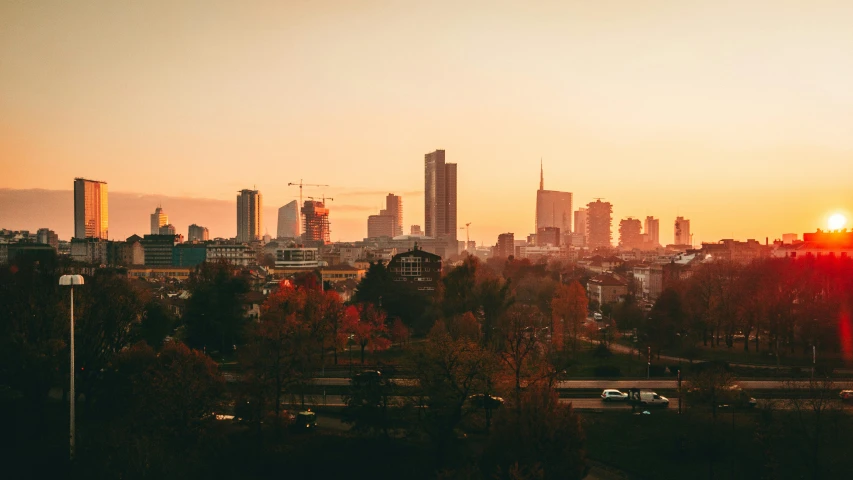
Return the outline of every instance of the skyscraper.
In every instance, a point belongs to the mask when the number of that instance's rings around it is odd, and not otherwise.
[[[200,242],[209,240],[209,230],[205,227],[199,226],[195,224],[191,224],[188,229],[188,236],[187,238],[189,242],[200,241]]]
[[[79,239],[90,238],[108,239],[108,191],[106,182],[97,181],[80,178],[74,178],[74,218],[75,232],[74,237]]]
[[[648,245],[651,248],[656,248],[660,246],[659,227],[659,220],[654,218],[653,216],[647,216],[644,223],[644,233],[645,233]]]
[[[641,223],[639,219],[629,217],[620,221],[619,230],[620,237],[619,244],[621,248],[629,250],[642,248],[643,244],[643,237],[641,231]]]
[[[612,221],[611,217],[612,211],[612,205],[608,202],[602,202],[599,198],[595,202],[587,203],[587,245],[593,248],[604,247],[611,247],[612,234],[611,229]]]
[[[329,209],[325,208],[324,202],[308,200],[303,203],[302,214],[304,217],[303,243],[307,245],[324,245],[330,243],[329,214]]]
[[[551,227],[559,228],[563,232],[572,232],[572,193],[566,192],[547,190],[544,189],[544,169],[540,163],[540,186],[537,192],[536,211],[536,223],[535,228],[537,232],[542,228]]]
[[[159,234],[159,228],[169,223],[168,220],[168,216],[164,213],[162,208],[159,205],[155,210],[155,212],[150,216],[151,232],[154,235]]]
[[[445,163],[445,150],[437,150],[425,155],[425,235],[433,237],[446,237],[455,241],[457,237],[457,165]]]
[[[674,225],[674,245],[691,245],[692,241],[690,235],[690,220],[680,216],[676,218]]]
[[[300,219],[298,202],[294,200],[278,209],[277,238],[297,238],[300,234]]]
[[[390,215],[394,219],[393,236],[397,236],[402,235],[403,231],[402,224],[403,226],[403,214],[402,197],[389,193],[386,197],[386,205],[385,214]]]
[[[587,230],[587,208],[580,208],[574,212],[574,231],[572,244],[578,246],[583,246],[586,244]]]
[[[262,195],[256,190],[243,189],[237,197],[237,233],[236,240],[239,242],[250,242],[256,240],[260,240],[263,220],[262,199]]]
[[[497,244],[495,250],[495,256],[499,258],[505,258],[514,255],[514,233],[504,233],[499,235]]]

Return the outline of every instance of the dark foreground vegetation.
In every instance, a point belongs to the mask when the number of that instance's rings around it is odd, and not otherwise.
[[[444,275],[435,298],[394,284],[382,265],[373,265],[350,303],[323,287],[311,272],[292,278],[258,301],[258,288],[247,275],[224,264],[204,264],[185,285],[149,283],[130,279],[120,270],[96,269],[87,272],[85,286],[75,288],[77,415],[77,454],[71,463],[68,450],[69,294],[57,285],[59,274],[71,268],[51,258],[22,258],[0,271],[0,461],[4,478],[246,478],[424,478],[495,479],[584,478],[592,464],[610,466],[637,478],[843,478],[853,465],[846,451],[852,419],[839,400],[832,369],[845,367],[852,275],[849,261],[812,265],[812,270],[770,261],[755,268],[778,268],[771,281],[746,277],[748,271],[725,265],[704,266],[665,292],[647,315],[635,312],[631,297],[611,308],[616,330],[637,331],[637,350],[655,349],[654,373],[642,357],[618,350],[619,335],[590,323],[582,270],[512,261],[484,264],[470,257]],[[733,349],[739,335],[748,340],[759,332],[761,349],[768,335],[778,356],[803,352],[803,344],[817,344],[835,363],[800,376],[808,382],[790,385],[793,399],[748,410],[739,408],[736,370],[722,362],[684,368],[684,414],[670,409],[634,415],[629,411],[578,412],[558,398],[557,382],[566,378],[613,378],[672,375],[682,366],[665,358],[691,348]],[[327,369],[353,379],[352,385],[329,387],[346,405],[321,410],[317,430],[296,421],[306,396],[319,393],[313,379]],[[746,286],[764,285],[770,300],[755,303],[741,295]]]

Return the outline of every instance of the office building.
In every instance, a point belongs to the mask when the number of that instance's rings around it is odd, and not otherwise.
[[[74,178],[74,220],[75,230],[74,237],[79,239],[92,238],[108,239],[108,190],[106,182],[96,181],[80,178]]]
[[[368,231],[367,238],[388,237],[394,237],[394,231],[396,224],[394,217],[387,215],[379,214],[381,215],[370,215],[368,218]]]
[[[535,246],[546,246],[559,247],[561,244],[561,230],[556,227],[540,227],[535,236]]]
[[[179,242],[179,235],[171,234],[150,234],[143,237],[141,244],[143,249],[144,263],[145,266],[172,266],[173,249]]]
[[[639,219],[629,217],[620,221],[619,230],[620,238],[619,243],[619,247],[626,250],[639,249],[643,248],[643,239],[641,223]]]
[[[423,236],[425,235],[423,230],[421,229],[420,225],[411,225],[410,228],[410,235],[415,236]]]
[[[445,163],[445,150],[437,150],[425,155],[425,235],[436,238],[445,237],[457,241],[457,164]]]
[[[209,240],[209,232],[208,228],[194,224],[191,224],[188,229],[188,234],[187,238],[188,242],[203,242]]]
[[[329,209],[325,208],[324,202],[309,200],[304,202],[302,213],[304,219],[303,232],[303,243],[307,245],[324,245],[330,243]]]
[[[544,189],[544,170],[540,163],[540,186],[537,192],[536,207],[536,232],[543,228],[550,227],[558,228],[564,232],[572,232],[572,193],[566,192],[547,190]]]
[[[298,238],[301,233],[300,218],[298,202],[294,200],[279,208],[278,213],[277,238]]]
[[[587,208],[579,208],[574,214],[573,232],[571,236],[571,245],[581,247],[586,245],[587,231]]]
[[[680,216],[676,218],[674,225],[674,245],[692,245],[692,238],[690,232],[690,220],[684,218]]]
[[[590,248],[611,247],[612,235],[611,229],[612,223],[612,205],[608,202],[602,202],[599,198],[595,202],[587,203],[587,213],[586,224],[587,236],[586,243]]]
[[[169,223],[167,214],[163,210],[159,205],[155,210],[155,211],[150,217],[150,234],[155,235],[160,234],[160,228]]]
[[[644,231],[647,247],[653,249],[660,247],[659,224],[659,219],[657,219],[652,216],[647,216],[644,223]]]
[[[176,244],[172,250],[172,266],[183,267],[192,267],[200,264],[206,261],[207,248],[206,245],[197,243]]]
[[[380,215],[384,214],[392,217],[394,222],[392,236],[399,236],[403,234],[403,212],[402,197],[389,193],[386,197],[386,209],[380,213]]]
[[[246,243],[257,240],[260,240],[263,220],[262,197],[259,191],[243,189],[237,197],[237,235],[236,240],[242,243]]]

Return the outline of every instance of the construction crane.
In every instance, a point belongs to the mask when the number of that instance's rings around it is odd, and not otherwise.
[[[316,187],[327,187],[330,185],[320,184],[304,184],[301,178],[299,183],[289,182],[288,186],[299,186],[299,193],[300,203],[299,207],[301,208],[303,204],[303,186]]]
[[[325,205],[326,200],[334,201],[334,198],[329,197],[325,197],[324,195],[319,198],[321,198],[321,202]],[[305,197],[308,198],[312,200],[316,200],[316,197],[309,196]]]
[[[471,226],[471,222],[465,223],[465,227],[461,227],[458,229],[462,230],[466,230],[466,239],[465,250],[467,250],[470,242],[469,229],[470,224]]]

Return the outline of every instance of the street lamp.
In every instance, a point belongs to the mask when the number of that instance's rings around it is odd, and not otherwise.
[[[75,401],[76,397],[75,388],[74,328],[74,300],[73,289],[75,285],[84,285],[84,280],[82,275],[62,275],[59,280],[59,286],[70,286],[70,393],[69,397],[70,403],[70,424],[69,451],[70,459],[73,460],[75,453]]]

